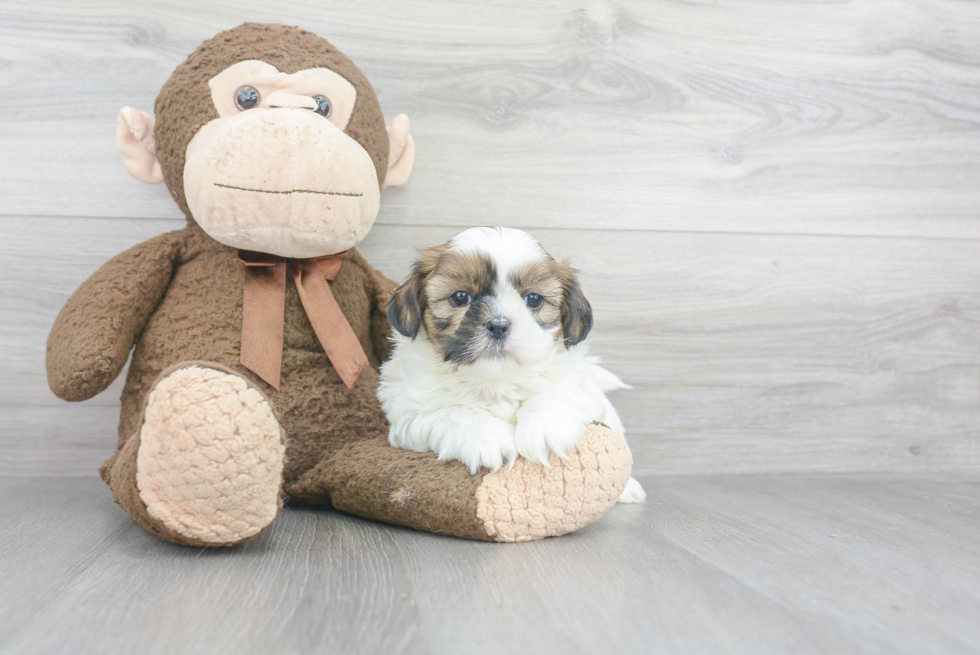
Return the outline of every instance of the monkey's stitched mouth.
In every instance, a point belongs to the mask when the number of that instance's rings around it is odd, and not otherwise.
[[[214,183],[214,186],[224,188],[249,192],[273,194],[284,195],[296,193],[300,193],[326,195],[353,197],[360,197],[364,195],[360,193],[354,193],[336,192],[300,189],[285,190],[281,191],[277,190],[269,190],[248,188],[218,183]]]

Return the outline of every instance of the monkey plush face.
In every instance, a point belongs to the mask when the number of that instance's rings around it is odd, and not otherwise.
[[[386,129],[376,96],[366,78],[352,62],[323,39],[305,31],[284,26],[246,24],[208,40],[176,69],[157,98],[156,119],[128,107],[120,113],[119,142],[129,171],[142,181],[164,181],[185,213],[218,242],[237,248],[302,259],[348,250],[364,238],[378,214],[381,187],[405,183],[415,156],[406,116],[400,116]]]
[[[296,257],[311,257],[351,248],[365,237],[379,211],[380,183],[371,155],[355,140],[344,132],[356,102],[356,90],[350,82],[327,68],[308,69],[289,75],[262,61],[248,60],[235,64],[209,80],[211,99],[219,116],[199,129],[187,146],[183,182],[187,205],[198,224],[216,240],[235,247]]]

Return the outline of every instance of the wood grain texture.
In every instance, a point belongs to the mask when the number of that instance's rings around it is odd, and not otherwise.
[[[581,0],[282,1],[6,0],[0,4],[0,425],[0,650],[4,653],[502,653],[797,652],[980,653],[980,184],[980,4],[950,0],[819,1]],[[375,266],[401,279],[418,247],[440,243],[467,226],[502,223],[531,230],[555,256],[573,258],[597,314],[591,348],[635,388],[616,395],[649,503],[616,508],[593,526],[564,538],[513,546],[456,541],[322,511],[286,509],[268,532],[236,549],[211,552],[170,546],[139,529],[93,473],[114,448],[120,381],[88,403],[70,405],[53,398],[44,380],[44,344],[50,324],[70,292],[110,256],[184,222],[163,186],[144,187],[126,176],[114,144],[116,113],[125,104],[148,110],[170,71],[203,39],[246,20],[298,24],[330,38],[369,74],[388,116],[408,112],[419,152],[410,185],[386,191],[379,222],[360,249]]]
[[[980,524],[977,520],[980,492],[975,476],[835,476],[648,477],[643,480],[652,498],[645,506],[617,507],[598,522],[574,535],[527,544],[507,545],[467,542],[369,522],[332,512],[286,509],[266,534],[233,550],[205,551],[167,544],[144,532],[112,503],[108,490],[96,479],[0,481],[0,650],[6,653],[313,653],[648,653],[652,652],[799,653],[857,652],[906,653],[980,652]]]
[[[976,470],[980,457],[980,241],[636,232],[599,233],[559,229],[533,231],[555,256],[572,258],[597,317],[590,348],[635,388],[615,395],[640,472],[715,472]],[[0,256],[15,262],[0,286],[1,311],[17,313],[18,321],[0,326],[0,340],[10,345],[0,352],[0,473],[82,474],[95,468],[114,448],[120,383],[82,406],[62,403],[46,389],[43,336],[72,289],[112,254],[181,222],[114,219],[49,219],[33,225],[21,219],[0,218],[0,227],[17,247],[0,244]],[[362,253],[390,276],[404,278],[416,248],[442,243],[462,227],[377,226],[362,245]],[[46,252],[59,265],[37,270]]]
[[[466,226],[499,223],[530,229],[557,256],[572,256],[597,313],[593,350],[636,388],[613,398],[625,420],[640,473],[975,470],[980,463],[980,141],[980,6],[948,0],[794,3],[611,0],[387,3],[380,0],[338,0],[327,7],[303,2],[88,2],[11,0],[0,5],[0,198],[0,475],[88,474],[108,455],[114,445],[120,383],[83,406],[62,404],[47,391],[43,364],[46,333],[63,301],[100,263],[131,245],[184,223],[164,188],[141,185],[126,175],[114,146],[115,114],[126,103],[148,110],[165,78],[202,39],[245,20],[298,23],[331,38],[369,73],[388,115],[411,114],[419,161],[408,187],[386,190],[380,220],[361,250],[390,277],[403,277],[415,247],[439,243]]]
[[[113,139],[116,112],[127,103],[150,111],[155,95],[173,68],[202,40],[245,19],[300,24],[332,39],[355,59],[374,82],[387,115],[410,114],[419,154],[412,185],[389,194],[380,221],[399,224],[513,223],[538,227],[571,226],[587,228],[979,237],[980,197],[980,12],[973,3],[950,0],[797,3],[612,0],[390,3],[385,0],[346,0],[324,4],[248,0],[197,2],[13,0],[0,6],[0,83],[5,91],[0,108],[0,185],[7,214],[177,218],[177,209],[162,188],[142,189],[120,167]]]

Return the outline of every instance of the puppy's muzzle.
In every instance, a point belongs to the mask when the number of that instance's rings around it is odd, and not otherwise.
[[[501,317],[496,317],[489,320],[487,324],[487,329],[493,339],[498,341],[503,339],[506,337],[509,327],[509,322],[507,318]]]

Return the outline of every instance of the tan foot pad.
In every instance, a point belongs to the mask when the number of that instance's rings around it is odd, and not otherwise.
[[[566,461],[552,456],[550,469],[519,458],[510,470],[502,469],[487,475],[477,491],[477,517],[482,520],[490,537],[499,542],[521,542],[570,533],[595,521],[613,506],[629,480],[632,468],[632,456],[623,437],[597,423],[587,428],[580,444]]]
[[[137,458],[137,488],[149,514],[170,529],[189,540],[215,546],[233,544],[257,534],[275,518],[279,508],[284,449],[279,425],[268,403],[259,392],[236,375],[205,367],[191,366],[178,370],[161,380],[149,395]]]

